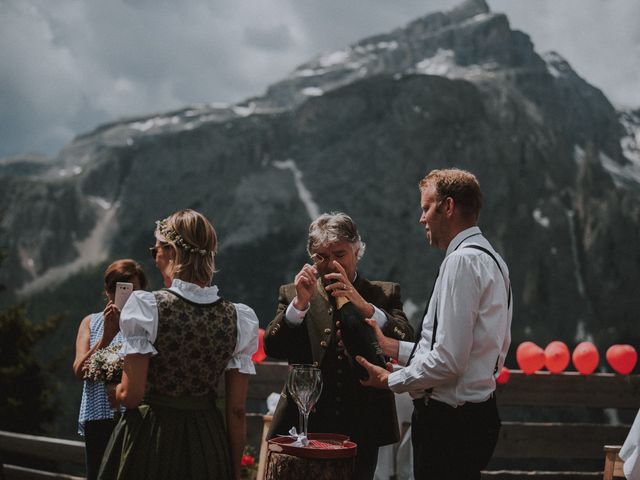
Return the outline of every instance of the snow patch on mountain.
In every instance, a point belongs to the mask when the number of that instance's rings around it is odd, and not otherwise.
[[[625,157],[636,165],[640,166],[640,110],[634,111],[626,111],[620,112],[620,122],[625,131],[625,135],[620,140],[622,150]]]
[[[293,173],[294,181],[299,197],[306,209],[311,221],[315,220],[320,214],[320,210],[318,206],[315,202],[311,193],[305,185],[303,181],[303,175],[302,173],[293,159],[288,159],[283,161],[274,161],[273,166],[281,170],[289,170]]]
[[[74,246],[79,256],[71,262],[51,268],[41,274],[31,282],[27,283],[17,292],[19,296],[28,295],[35,293],[45,288],[49,288],[87,267],[106,261],[109,253],[108,242],[111,233],[117,230],[115,215],[118,209],[119,203],[111,204],[100,197],[88,197],[88,199],[96,208],[97,221],[93,229],[85,239],[74,243]],[[24,257],[27,265],[34,262],[30,258]]]
[[[603,152],[599,151],[599,159],[605,170],[609,172],[616,186],[621,187],[627,182],[637,183],[640,184],[640,163],[634,163],[632,162],[622,165],[612,159]]]
[[[168,125],[176,125],[180,123],[180,118],[177,116],[173,116],[169,117],[155,117],[144,121],[134,122],[128,126],[133,129],[141,132],[145,132],[154,128],[160,128],[164,127]]]
[[[565,77],[573,71],[571,67],[567,61],[560,55],[557,52],[551,51],[540,54],[542,58],[545,62],[547,70],[554,78],[560,78]]]
[[[455,58],[455,51],[446,49],[439,49],[432,57],[426,58],[416,63],[413,69],[409,69],[409,73],[415,73],[429,75],[441,76],[453,79],[466,79],[470,81],[490,77],[499,67],[496,63],[488,62],[477,65],[461,66],[456,63]]]
[[[303,89],[301,93],[304,95],[309,96],[321,96],[325,93],[324,92],[323,90],[317,87],[307,87]]]
[[[550,224],[550,219],[542,214],[542,211],[538,208],[537,208],[533,210],[532,215],[535,221],[540,225],[545,228],[549,228]]]

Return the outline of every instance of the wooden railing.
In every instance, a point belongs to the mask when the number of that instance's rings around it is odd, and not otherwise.
[[[619,445],[623,443],[629,430],[633,416],[640,406],[640,379],[639,375],[625,376],[604,373],[585,376],[575,372],[556,374],[541,372],[528,376],[519,371],[511,371],[509,383],[498,387],[497,398],[503,420],[503,426],[492,464],[500,464],[499,459],[539,459],[558,464],[563,460],[578,460],[574,464],[589,460],[599,465],[600,476],[604,463],[603,445]],[[623,421],[619,424],[612,424],[609,418],[611,414],[619,414]],[[533,418],[526,421],[513,419],[524,415]],[[552,421],[544,420],[544,416],[555,416]],[[568,421],[559,420],[563,415],[572,419]],[[617,409],[607,414],[603,409]],[[625,422],[624,417],[632,419]],[[593,420],[582,420],[589,417]]]
[[[623,376],[611,374],[594,374],[586,376],[571,372],[554,375],[544,372],[528,376],[517,370],[512,370],[508,384],[498,386],[497,395],[503,426],[493,459],[483,477],[495,480],[526,478],[577,480],[602,478],[604,467],[604,445],[621,445],[628,433],[630,420],[615,425],[609,421],[603,409],[614,409],[625,418],[631,418],[640,406],[640,376]],[[0,431],[0,460],[4,462],[8,455],[41,459],[53,466],[48,470],[62,472],[56,465],[75,465],[76,469],[84,463],[84,442],[41,437]],[[247,441],[259,453],[263,425],[262,416],[266,408],[265,398],[272,392],[280,392],[287,374],[287,364],[266,362],[257,366],[257,375],[251,379],[248,402],[251,412],[247,416],[248,436]],[[4,464],[5,479],[69,479],[80,478],[61,473],[56,476],[39,476],[38,470]]]
[[[38,480],[42,479],[57,480],[74,480],[84,478],[60,472],[65,471],[65,465],[73,465],[81,469],[85,462],[84,449],[84,442],[0,431],[0,455],[4,476],[5,480]],[[30,465],[32,461],[43,462],[47,469],[12,465],[16,458],[27,459]]]

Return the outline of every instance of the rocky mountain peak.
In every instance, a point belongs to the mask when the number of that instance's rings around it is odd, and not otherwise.
[[[483,71],[488,75],[501,68],[544,68],[544,63],[534,51],[528,36],[510,29],[506,16],[491,12],[484,0],[469,0],[450,11],[429,14],[389,33],[366,38],[341,50],[323,54],[299,66],[285,79],[269,87],[264,97],[251,99],[258,107],[267,105],[273,108],[290,108],[311,97],[318,96],[356,81],[378,75],[402,75],[416,73],[465,77],[472,81],[481,79]]]
[[[539,55],[526,34],[512,29],[505,15],[490,11],[485,1],[469,0],[452,11],[429,14],[393,31],[370,37],[336,51],[317,55],[260,95],[235,105],[208,104],[107,124],[80,137],[64,149],[46,172],[20,163],[0,164],[0,229],[7,258],[0,282],[27,296],[70,287],[76,277],[80,289],[88,288],[82,272],[110,259],[124,256],[145,259],[155,220],[183,207],[196,208],[211,217],[221,236],[220,271],[215,278],[229,298],[252,305],[266,324],[273,310],[278,284],[289,282],[305,259],[305,236],[310,219],[322,211],[343,210],[354,216],[369,246],[361,267],[368,278],[400,281],[408,310],[420,312],[429,275],[441,260],[440,253],[427,248],[417,223],[416,182],[430,169],[457,165],[478,175],[487,198],[480,225],[508,262],[512,277],[515,309],[514,340],[535,337],[614,339],[623,334],[636,335],[632,320],[640,305],[634,286],[640,282],[640,252],[632,246],[640,228],[640,182],[638,155],[640,112],[617,113],[602,92],[577,75],[567,61],[554,52]]]

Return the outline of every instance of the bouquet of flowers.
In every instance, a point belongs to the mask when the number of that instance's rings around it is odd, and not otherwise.
[[[123,359],[117,354],[122,346],[120,343],[112,344],[105,348],[99,349],[86,361],[84,371],[84,379],[108,383],[119,383],[122,377]]]

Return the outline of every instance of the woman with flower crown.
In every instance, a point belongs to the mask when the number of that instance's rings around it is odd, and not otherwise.
[[[121,259],[110,264],[104,272],[104,290],[107,302],[103,311],[87,315],[79,325],[76,342],[76,354],[73,364],[74,374],[80,379],[84,380],[78,422],[78,433],[85,438],[85,455],[87,480],[95,480],[109,439],[115,425],[114,413],[109,404],[105,383],[85,378],[88,361],[95,352],[108,347],[117,348],[122,339],[119,327],[119,319],[120,311],[114,303],[117,282],[131,282],[135,290],[147,289],[147,277],[141,265],[130,259]]]
[[[240,463],[245,441],[245,406],[249,375],[256,373],[251,358],[258,347],[258,320],[253,310],[245,305],[232,303],[220,297],[216,286],[210,286],[215,269],[214,260],[217,248],[217,237],[214,228],[204,216],[192,210],[181,210],[158,222],[155,232],[156,243],[152,250],[155,262],[169,288],[153,292],[134,292],[123,309],[120,318],[123,341],[124,364],[122,381],[116,388],[115,400],[128,408],[111,436],[99,474],[100,479],[197,479],[236,480],[240,478]],[[216,388],[223,373],[225,378],[225,420],[216,404]]]

